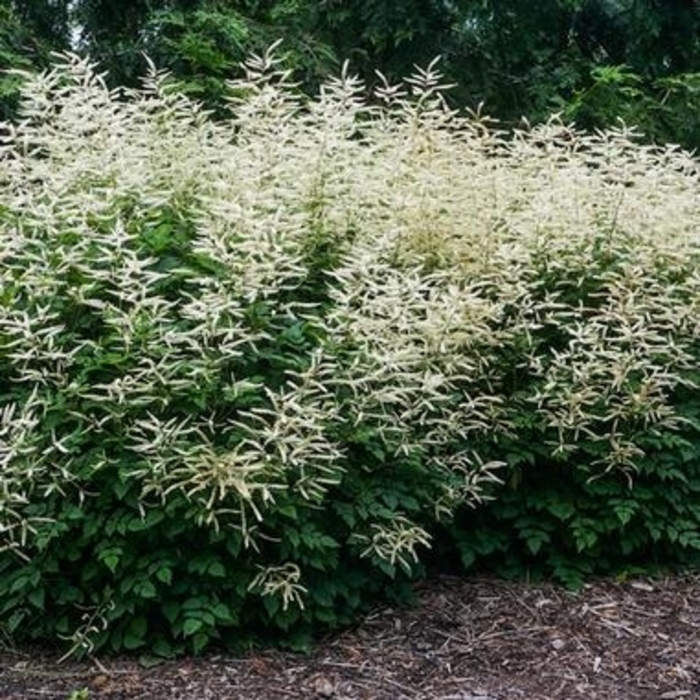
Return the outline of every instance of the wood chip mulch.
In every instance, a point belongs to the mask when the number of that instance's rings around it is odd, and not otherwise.
[[[357,628],[327,639],[306,656],[278,651],[257,652],[244,657],[214,656],[168,662],[147,670],[133,660],[105,658],[59,664],[49,654],[7,649],[0,651],[0,700],[68,700],[73,693],[73,700],[324,700],[596,700],[668,700],[700,698],[700,574],[658,579],[636,579],[625,582],[597,581],[574,593],[552,585],[532,585],[489,579],[438,578],[418,585],[418,606],[407,610],[383,609],[367,617]]]

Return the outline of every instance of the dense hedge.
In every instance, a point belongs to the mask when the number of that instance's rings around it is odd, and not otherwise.
[[[349,622],[380,597],[406,598],[435,534],[467,564],[484,557],[523,568],[538,554],[546,570],[569,580],[598,560],[618,565],[618,554],[660,556],[685,562],[700,545],[695,489],[699,314],[698,163],[682,152],[641,147],[625,131],[589,136],[557,123],[506,137],[478,116],[463,118],[446,109],[433,67],[397,87],[384,85],[368,105],[356,80],[346,75],[326,85],[317,99],[303,102],[269,54],[249,61],[247,79],[231,84],[230,120],[217,122],[168,88],[168,79],[154,72],[139,93],[110,93],[88,63],[72,57],[26,84],[21,121],[5,126],[0,162],[0,537],[0,627],[16,640],[66,639],[68,653],[104,648],[167,655],[219,643],[234,647],[271,639],[302,645],[314,631]]]

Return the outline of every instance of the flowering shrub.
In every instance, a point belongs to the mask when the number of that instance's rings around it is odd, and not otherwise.
[[[637,146],[626,131],[589,136],[555,123],[507,139],[476,114],[464,119],[446,108],[434,66],[398,86],[384,85],[366,102],[363,86],[345,72],[312,100],[302,101],[271,54],[249,60],[245,78],[231,83],[230,120],[218,122],[169,88],[167,77],[153,71],[140,92],[110,93],[89,63],[72,57],[26,83],[21,121],[4,125],[0,161],[0,539],[0,624],[7,633],[25,639],[65,638],[69,654],[105,646],[165,655],[214,643],[241,644],[282,633],[294,645],[321,626],[345,623],[380,595],[403,598],[439,523],[452,523],[466,562],[477,539],[462,534],[464,514],[513,483],[524,461],[557,463],[588,476],[633,483],[650,453],[650,440],[680,436],[690,420],[673,399],[692,392],[698,352],[698,164],[685,153]],[[688,478],[676,468],[662,474],[676,483]]]

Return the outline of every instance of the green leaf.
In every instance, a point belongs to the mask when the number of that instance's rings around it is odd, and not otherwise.
[[[230,609],[227,605],[222,602],[218,602],[211,609],[211,611],[219,621],[226,623],[232,623],[234,620]]]
[[[13,582],[10,588],[10,593],[15,593],[24,589],[28,586],[29,582],[29,578],[27,574],[23,576],[18,576]]]
[[[107,566],[111,573],[115,573],[119,563],[121,559],[121,553],[112,552],[105,555],[102,559],[103,563]]]
[[[214,561],[208,566],[207,570],[208,574],[214,577],[223,578],[226,576],[226,571],[223,565],[219,561]]]
[[[123,642],[124,648],[131,650],[135,649],[141,646],[145,643],[145,637],[148,626],[146,618],[142,616],[137,616],[132,619],[128,625],[124,633]]]
[[[45,589],[42,587],[36,588],[30,592],[27,598],[32,605],[38,609],[43,610],[45,601]]]
[[[168,641],[162,638],[159,638],[150,646],[153,653],[162,659],[166,659],[173,658],[176,653],[175,647]]]
[[[289,518],[296,521],[298,518],[298,511],[296,506],[292,503],[286,503],[282,505],[276,510],[281,514]]]
[[[195,634],[192,640],[192,647],[194,654],[198,654],[208,645],[210,641],[210,637],[207,633],[199,633]]]
[[[550,537],[549,533],[539,529],[529,529],[520,533],[520,537],[525,539],[527,547],[532,554],[535,555],[539,552],[543,544],[550,542]]]
[[[169,586],[172,582],[172,568],[164,566],[156,570],[156,578],[161,582]]]
[[[177,600],[173,599],[168,599],[162,603],[160,608],[163,614],[170,624],[173,625],[178,617],[180,612],[180,605]]]
[[[183,627],[183,633],[186,637],[191,636],[195,634],[200,630],[201,630],[204,624],[202,620],[196,617],[188,617],[185,621]]]
[[[611,503],[614,512],[621,524],[624,525],[628,524],[632,519],[636,513],[639,507],[638,504],[633,501],[613,501]]]
[[[266,611],[270,618],[274,618],[281,608],[281,604],[279,599],[277,596],[269,595],[265,595],[262,599],[263,604]]]
[[[301,539],[298,530],[290,527],[285,530],[284,535],[286,540],[290,542],[293,548],[298,548],[301,543]]]
[[[565,521],[572,517],[575,512],[575,507],[571,502],[565,501],[549,501],[546,505],[546,510],[560,520]]]
[[[202,596],[196,596],[187,599],[182,606],[183,610],[189,611],[200,610],[206,607],[208,601],[206,597]]]
[[[144,581],[140,585],[134,589],[140,597],[148,599],[152,599],[157,596],[157,592],[155,587],[153,583],[149,581]]]

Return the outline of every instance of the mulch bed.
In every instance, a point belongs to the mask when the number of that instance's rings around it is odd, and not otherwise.
[[[258,652],[244,657],[215,656],[169,662],[146,670],[133,660],[103,659],[59,664],[50,655],[11,650],[0,651],[0,700],[67,700],[72,692],[87,688],[87,700],[287,700],[292,699],[371,700],[577,700],[671,700],[700,698],[700,575],[686,575],[661,580],[637,579],[625,582],[595,581],[576,593],[551,585],[532,585],[489,579],[437,578],[418,586],[419,605],[409,610],[383,609],[367,617],[359,627],[328,639],[307,656],[277,651]]]

